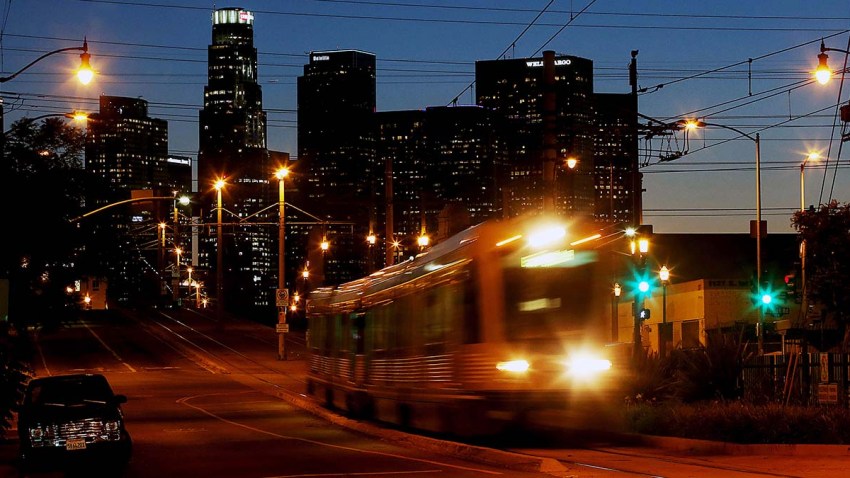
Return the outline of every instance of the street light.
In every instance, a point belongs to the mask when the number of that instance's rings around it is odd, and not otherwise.
[[[800,168],[800,210],[802,213],[805,209],[805,188],[804,171],[806,164],[810,161],[816,162],[816,161],[820,160],[820,154],[817,152],[810,152],[804,159],[801,163]]]
[[[81,63],[76,73],[78,80],[84,85],[89,84],[93,78],[94,73],[91,67],[90,62],[91,55],[88,52],[87,42],[85,38],[82,47],[71,47],[54,50],[42,55],[11,75],[4,77],[0,77],[0,83],[4,83],[13,79],[37,63],[46,58],[55,54],[70,51],[81,51],[84,52],[80,55]]]
[[[279,256],[278,261],[278,285],[277,300],[279,301],[278,320],[278,324],[286,324],[286,298],[287,296],[285,282],[285,217],[284,213],[285,201],[285,189],[284,178],[288,176],[289,172],[288,168],[284,167],[275,172],[275,176],[278,180],[279,192],[279,224],[278,232],[279,237],[278,252]],[[278,332],[278,360],[286,360],[285,337],[285,332]]]
[[[659,272],[659,276],[662,286],[662,323],[659,335],[659,354],[662,358],[666,356],[667,322],[667,287],[670,277],[670,272],[666,265],[663,265]]]
[[[739,134],[755,143],[756,189],[756,223],[755,227],[756,247],[756,277],[759,294],[761,293],[761,276],[762,272],[761,261],[761,226],[762,222],[761,217],[761,184],[760,175],[761,171],[760,164],[760,137],[758,133],[753,136],[736,128],[719,124],[706,123],[701,121],[687,120],[680,120],[676,123],[688,131],[698,128],[709,126],[717,127],[729,130]],[[758,338],[758,352],[761,356],[764,352],[764,320],[761,306],[758,309],[757,334]]]
[[[217,192],[217,226],[216,230],[217,234],[216,284],[217,313],[220,316],[223,310],[223,256],[222,211],[222,189],[227,185],[223,177],[215,181],[214,186]]]
[[[826,47],[822,40],[820,47],[820,54],[818,54],[818,66],[815,72],[816,81],[823,85],[829,82],[833,72],[827,64],[828,56],[825,51],[833,51],[848,54],[850,54],[850,51]]]
[[[24,124],[29,124],[42,119],[53,117],[62,117],[70,119],[80,123],[85,123],[88,119],[88,113],[80,111],[73,111],[75,112],[59,113],[53,113],[43,114],[32,118],[26,117],[19,119]],[[9,134],[12,130],[12,129],[3,132],[4,136]]]
[[[417,243],[421,250],[422,249],[423,249],[429,245],[430,241],[430,240],[428,236],[423,234],[423,235],[419,236],[417,240]]]

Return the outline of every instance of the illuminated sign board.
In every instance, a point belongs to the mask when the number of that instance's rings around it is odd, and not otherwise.
[[[554,66],[564,66],[571,65],[571,59],[558,59],[554,61]],[[533,61],[526,61],[526,67],[542,67],[544,63],[542,60],[535,60]]]
[[[330,60],[330,57],[327,55],[316,55],[312,57],[313,62],[314,61],[326,61]]]

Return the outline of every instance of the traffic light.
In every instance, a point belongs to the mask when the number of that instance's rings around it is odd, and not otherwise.
[[[792,273],[785,275],[784,279],[785,283],[785,292],[788,299],[791,300],[797,301],[797,286],[796,273]]]
[[[649,282],[646,280],[641,280],[638,284],[638,290],[642,293],[646,293],[649,291],[650,285],[649,287]]]
[[[650,309],[646,308],[644,308],[639,311],[638,316],[640,320],[648,320],[651,316]]]

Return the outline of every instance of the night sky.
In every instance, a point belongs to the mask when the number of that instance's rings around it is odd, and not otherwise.
[[[800,206],[800,164],[806,152],[817,149],[829,164],[806,166],[806,204],[850,201],[850,174],[846,150],[841,156],[836,105],[849,96],[837,80],[825,86],[810,82],[822,38],[830,48],[850,49],[850,12],[845,1],[715,1],[711,2],[582,0],[459,0],[313,0],[216,2],[188,0],[165,2],[86,0],[3,1],[1,67],[7,76],[49,50],[80,45],[86,36],[98,76],[87,88],[73,82],[69,74],[79,63],[78,53],[52,56],[3,86],[7,126],[19,117],[80,110],[95,112],[99,94],[144,98],[149,102],[151,116],[169,121],[169,151],[174,154],[197,156],[198,118],[206,77],[206,50],[211,40],[211,9],[240,6],[255,12],[255,42],[259,55],[259,77],[269,118],[269,148],[296,154],[296,80],[312,50],[355,49],[374,53],[378,59],[377,102],[379,112],[446,105],[458,96],[460,104],[474,104],[474,61],[494,58],[541,56],[544,49],[593,60],[595,92],[629,92],[627,67],[631,50],[638,50],[639,113],[666,122],[692,116],[761,136],[763,211],[770,232],[791,232],[790,214]],[[681,133],[640,142],[645,175],[644,222],[653,224],[657,232],[748,232],[748,221],[755,218],[755,142],[724,129],[714,128],[692,135],[686,144]],[[690,153],[674,161],[659,163],[659,157],[687,148]],[[845,53],[828,52],[833,70],[844,66]]]

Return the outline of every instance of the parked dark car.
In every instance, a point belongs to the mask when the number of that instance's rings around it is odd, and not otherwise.
[[[20,440],[21,471],[46,468],[54,469],[81,464],[95,466],[90,475],[102,476],[110,471],[120,472],[128,462],[131,454],[131,438],[126,430],[121,405],[127,401],[125,395],[116,395],[105,377],[100,374],[73,374],[32,379],[28,384],[18,418],[18,429]]]

